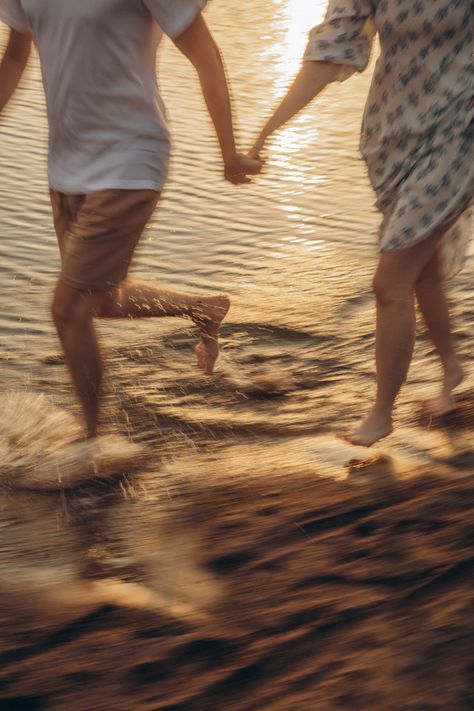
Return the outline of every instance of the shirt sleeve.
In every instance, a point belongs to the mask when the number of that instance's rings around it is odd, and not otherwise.
[[[10,27],[15,30],[22,33],[30,33],[31,31],[29,24],[21,4],[21,0],[0,0],[0,20],[1,20]]]
[[[329,0],[326,16],[322,23],[311,30],[308,43],[304,57],[304,61],[321,61],[342,65],[338,79],[342,81],[357,71],[361,72],[367,67],[376,30],[373,20],[373,8],[371,0]]]
[[[208,0],[143,0],[146,7],[163,31],[172,39],[176,39],[191,25],[194,20],[207,4]]]

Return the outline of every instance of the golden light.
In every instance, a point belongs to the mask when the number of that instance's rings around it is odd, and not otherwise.
[[[273,41],[269,47],[268,52],[274,75],[272,86],[275,102],[281,98],[290,82],[297,72],[306,46],[310,29],[321,22],[324,16],[327,5],[327,0],[275,0],[274,5],[275,20]],[[277,160],[283,164],[278,167],[284,169],[289,167],[292,154],[302,148],[305,132],[301,130],[300,123],[308,119],[303,113],[274,138],[274,149],[277,153]],[[295,175],[295,183],[300,177]]]
[[[320,23],[323,18],[327,4],[327,0],[281,0],[277,5],[277,11],[285,30],[282,40],[278,47],[274,48],[278,55],[277,64],[279,78],[278,85],[286,84],[298,69],[307,41],[309,29]]]

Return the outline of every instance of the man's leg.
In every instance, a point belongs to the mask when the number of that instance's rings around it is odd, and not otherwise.
[[[51,199],[62,260],[62,275],[55,292],[52,308],[53,317],[64,351],[66,362],[84,412],[87,435],[92,438],[97,432],[97,419],[103,364],[93,322],[94,317],[113,318],[129,318],[179,316],[189,318],[200,328],[200,340],[196,350],[199,366],[208,374],[212,373],[219,353],[218,338],[220,325],[231,305],[227,296],[198,297],[163,289],[147,283],[133,283],[124,281],[138,240],[159,199],[159,193],[152,190],[106,190],[85,195],[63,195],[51,190]],[[121,287],[106,287],[111,283]]]
[[[200,331],[200,339],[196,348],[198,366],[207,374],[212,374],[219,352],[218,338],[220,326],[230,307],[229,297],[222,295],[207,297],[195,296],[161,288],[146,282],[124,282],[119,289],[106,293],[97,306],[97,316],[104,318],[139,318],[162,317],[183,317],[191,319],[198,327]]]
[[[196,349],[198,364],[206,374],[212,374],[219,352],[218,336],[221,323],[231,306],[227,296],[198,297],[163,289],[147,283],[126,282],[119,288],[106,292],[91,293],[72,288],[59,282],[56,288],[52,310],[54,322],[63,347],[65,358],[84,413],[87,437],[96,436],[103,363],[93,322],[94,317],[113,318],[185,317],[190,319],[200,328],[200,340]]]
[[[431,338],[440,357],[443,370],[443,381],[440,393],[429,405],[429,410],[433,415],[438,416],[450,411],[454,405],[452,391],[463,381],[463,370],[459,359],[455,351],[448,306],[443,285],[439,275],[438,253],[436,252],[423,269],[415,285],[415,291],[418,304]]]
[[[97,296],[91,293],[75,289],[58,282],[53,299],[52,312],[53,318],[58,335],[61,341],[66,362],[78,397],[83,411],[86,435],[89,439],[97,435],[97,423],[103,368],[102,358],[94,326],[93,319]]]
[[[435,234],[418,244],[403,251],[382,253],[373,283],[376,300],[376,369],[377,391],[374,405],[369,414],[354,431],[343,436],[354,445],[370,446],[392,432],[392,419],[394,403],[400,389],[406,378],[411,361],[415,338],[415,315],[414,294],[415,284],[423,269],[433,256],[441,235]]]

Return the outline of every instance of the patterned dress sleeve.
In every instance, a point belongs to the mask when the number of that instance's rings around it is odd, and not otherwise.
[[[175,39],[189,27],[198,15],[205,7],[208,0],[143,0],[145,5],[152,16],[162,29],[171,39]]]
[[[25,15],[21,4],[21,0],[0,0],[0,20],[2,21],[14,30],[26,34],[31,32],[29,24]]]
[[[337,80],[343,81],[357,71],[361,72],[367,67],[376,30],[373,20],[373,2],[369,0],[330,0],[324,21],[310,32],[309,40],[304,57],[304,61],[321,61],[341,65],[341,70]]]

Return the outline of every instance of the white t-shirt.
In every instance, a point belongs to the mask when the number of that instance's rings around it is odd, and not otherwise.
[[[0,18],[16,31],[32,33],[39,53],[46,96],[50,131],[49,146],[49,180],[52,188],[65,193],[88,193],[111,188],[161,190],[166,178],[169,156],[169,136],[165,118],[165,109],[158,90],[155,65],[156,53],[163,31],[172,38],[178,37],[192,22],[206,4],[208,0],[0,0]]]

